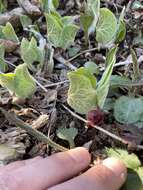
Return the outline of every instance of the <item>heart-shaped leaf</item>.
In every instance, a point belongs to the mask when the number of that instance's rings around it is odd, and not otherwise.
[[[104,44],[106,44],[112,41],[113,40],[117,30],[117,21],[115,16],[114,15],[109,9],[105,8],[101,8],[100,10],[100,14],[98,22],[96,28],[96,38],[97,42]]]
[[[73,18],[68,16],[69,17],[61,17],[57,12],[53,12],[49,14],[46,14],[47,28],[47,33],[49,42],[50,42],[56,47],[60,47],[64,49],[68,48],[69,46],[73,44],[76,34],[79,29],[79,27],[73,24],[70,24],[73,22]]]
[[[70,87],[68,93],[68,100],[67,100],[69,105],[79,113],[84,114],[89,113],[87,112],[94,108],[95,108],[97,104],[96,97],[96,91],[94,86],[93,88],[93,83],[90,77],[84,74],[86,73],[86,72],[91,75],[88,71],[86,68],[83,75],[83,72],[82,74],[80,73],[81,71],[78,72],[78,69],[77,71],[73,71],[69,73],[68,72],[68,77],[70,81]]]
[[[67,25],[64,27],[63,28],[61,35],[60,41],[59,43],[59,47],[63,47],[61,48],[65,49],[72,45],[74,41],[76,34],[79,29],[79,27],[73,24],[69,24],[71,25]]]
[[[143,100],[139,98],[130,97],[124,96],[122,96],[118,99],[117,100],[115,104],[114,111],[114,116],[117,121],[121,123],[127,123],[129,124],[137,122],[141,120],[143,113]]]
[[[30,70],[31,69],[32,71],[36,71],[36,69],[33,64],[35,61],[41,63],[44,61],[44,49],[41,48],[37,46],[37,42],[35,38],[32,37],[30,42],[25,38],[24,37],[21,43],[21,55],[24,62],[27,63],[27,64]]]
[[[19,40],[12,25],[10,25],[12,24],[8,22],[6,25],[7,26],[4,26],[2,31],[4,35],[7,40],[11,40],[16,42],[19,43]]]
[[[97,74],[98,75],[100,71],[98,66],[96,65],[97,64],[91,61],[89,61],[85,63],[84,67],[87,69],[88,69],[89,72],[93,74]]]
[[[2,74],[1,72],[0,77],[0,85],[1,85],[6,88],[11,92],[9,93],[13,93],[15,91],[14,78],[15,74],[13,73]]]
[[[127,86],[128,88],[128,85],[132,85],[133,83],[131,80],[126,77],[117,75],[112,75],[110,79],[110,83],[111,87],[115,88],[116,87],[120,87],[125,86],[126,87]]]
[[[24,98],[28,98],[32,96],[35,93],[36,89],[36,83],[35,81],[28,71],[27,66],[26,64],[22,64],[18,66],[15,70],[14,82],[15,88],[15,94],[20,97]]]
[[[78,134],[78,130],[76,128],[70,127],[72,128],[59,128],[57,131],[57,136],[60,138],[69,142],[70,146],[71,149],[76,147],[75,146],[74,140],[77,134]]]
[[[59,45],[59,39],[60,41],[59,37],[61,36],[62,30],[62,24],[59,18],[55,16],[52,14],[46,14],[45,17],[46,15],[47,27],[47,33],[49,42],[50,42],[56,47],[60,46]]]

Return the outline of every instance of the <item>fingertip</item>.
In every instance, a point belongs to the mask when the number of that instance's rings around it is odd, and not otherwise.
[[[82,147],[80,147],[73,149],[68,151],[68,152],[73,159],[78,163],[84,162],[88,164],[89,164],[91,160],[91,156],[87,149]]]
[[[127,169],[124,163],[119,159],[112,157],[110,158],[108,158],[104,160],[102,164],[112,171],[114,174],[114,175],[118,177],[119,183],[121,183],[121,184],[125,182],[127,175]]]

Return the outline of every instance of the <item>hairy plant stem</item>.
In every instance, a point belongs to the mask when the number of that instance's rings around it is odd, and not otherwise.
[[[111,137],[111,138],[121,142],[122,143],[128,145],[131,143],[118,136],[106,130],[99,126],[90,124],[91,126],[92,127],[98,130]],[[72,115],[81,121],[82,121],[87,124],[89,124],[89,121],[80,116],[72,111],[67,107],[64,105],[62,105],[65,110],[66,110]],[[136,145],[136,148],[141,149],[143,149],[143,146],[141,145]]]
[[[0,111],[4,114],[8,121],[15,125],[15,126],[20,127],[20,128],[25,130],[25,131],[38,140],[46,144],[47,144],[53,148],[60,151],[67,151],[68,149],[63,147],[60,145],[51,140],[51,139],[42,133],[37,130],[33,128],[29,125],[25,123],[25,122],[18,118],[17,117],[15,114],[11,113],[10,113],[2,108],[0,108]]]

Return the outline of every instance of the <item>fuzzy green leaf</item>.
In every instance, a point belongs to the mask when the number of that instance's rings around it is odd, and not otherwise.
[[[122,76],[116,75],[112,75],[110,79],[110,86],[114,88],[115,87],[125,86],[125,87],[132,84],[132,82],[129,78]]]
[[[57,12],[53,12],[49,14],[46,14],[47,28],[47,33],[49,42],[50,42],[56,47],[60,47],[64,49],[68,48],[74,41],[76,34],[79,29],[79,27],[73,24],[68,24],[74,21],[72,17],[64,17],[62,18]]]
[[[104,72],[102,77],[98,83],[97,92],[97,102],[99,107],[102,108],[103,108],[104,104],[105,101],[109,90],[110,80],[111,74],[112,76],[113,67],[116,61],[116,56],[117,48],[115,47],[116,48],[112,48],[109,52],[107,56],[106,63],[107,67],[105,71]]]
[[[137,169],[141,166],[141,162],[140,161],[136,155],[132,153],[133,154],[129,154],[126,150],[121,149],[117,149],[107,148],[106,151],[108,156],[110,157],[114,157],[122,160],[126,166],[128,168],[133,169]]]
[[[59,0],[39,0],[42,8],[44,11],[44,12],[48,12],[47,13],[51,11],[55,11],[55,10],[59,5]]]
[[[100,11],[100,15],[96,28],[96,38],[97,42],[104,44],[106,44],[112,41],[113,40],[117,30],[117,21],[115,16],[114,15],[109,9],[105,8],[101,8]]]
[[[96,95],[95,84],[93,88],[93,78],[92,78],[87,75],[91,75],[88,71],[87,69],[81,71],[81,69],[79,70],[70,72],[69,74],[68,72],[68,77],[70,81],[70,87],[68,93],[68,100],[67,100],[69,105],[79,113],[84,114],[89,113],[87,112],[94,108],[95,108],[97,104],[96,101]],[[94,84],[96,80],[97,79],[94,79]],[[84,74],[87,72],[89,74]]]
[[[32,71],[36,71],[36,69],[33,64],[35,62],[39,62],[39,63],[43,62],[44,58],[44,50],[37,46],[37,42],[36,39],[32,37],[30,42],[25,38],[24,37],[21,43],[21,55],[24,62],[27,63],[27,64],[30,70],[31,69]]]
[[[0,70],[1,72],[5,72],[7,69],[7,65],[4,60],[5,58],[4,59],[5,53],[5,48],[3,44],[0,44]]]
[[[47,33],[49,42],[50,42],[56,47],[60,46],[59,45],[59,40],[61,39],[59,39],[61,35],[62,31],[62,24],[59,18],[54,16],[54,15],[50,13],[51,14],[46,14],[45,17],[46,15],[47,27]]]
[[[132,81],[126,77],[117,75],[112,75],[110,79],[110,86],[114,88],[115,87],[119,87],[122,86],[120,87],[127,85],[127,86],[132,84]]]
[[[122,160],[128,169],[128,173],[126,182],[125,183],[121,189],[122,190],[142,190],[143,188],[143,167],[141,167],[141,163],[139,159],[134,153],[130,154],[125,150],[121,149],[116,149],[108,148],[107,147],[106,152],[109,157],[114,157],[119,159]]]
[[[78,130],[76,128],[70,127],[72,128],[59,128],[57,131],[57,136],[60,138],[69,142],[70,146],[71,149],[75,147],[75,145],[74,140],[77,134],[78,134]]]
[[[14,78],[15,74],[13,73],[2,74],[1,72],[0,77],[0,85],[1,85],[9,90],[11,93],[15,91]]]
[[[117,100],[116,101],[114,109],[114,116],[117,121],[121,123],[127,123],[129,124],[137,122],[141,120],[143,113],[143,100],[139,99],[141,98],[137,98],[131,97],[122,96]]]
[[[6,11],[8,2],[4,0],[0,0],[0,13],[2,13]]]
[[[86,62],[84,66],[89,72],[93,74],[97,74],[98,75],[100,71],[98,66],[96,65],[97,64],[91,61],[87,61],[89,62]]]
[[[32,20],[26,15],[21,15],[20,17],[20,21],[23,27],[24,28],[29,27],[27,26],[32,25]]]
[[[100,0],[87,0],[87,8],[86,12],[92,16],[94,17],[93,20],[93,21],[89,29],[89,33],[92,32],[94,32],[96,27],[97,22],[99,18],[100,12]]]
[[[61,37],[59,43],[59,47],[63,47],[61,48],[66,49],[73,44],[76,34],[79,29],[79,27],[73,24],[69,24],[71,25],[67,25],[64,27],[63,28],[61,35]]]
[[[119,21],[119,22],[118,26],[119,24],[116,36],[116,38],[115,42],[118,43],[124,40],[124,39],[126,35],[126,26],[124,21]]]
[[[100,0],[87,0],[87,4],[85,6],[85,12],[83,13],[81,13],[80,17],[80,21],[85,34],[86,40],[87,40],[89,35],[94,32],[95,32],[97,22],[99,17],[100,11]]]
[[[94,16],[87,13],[81,13],[80,18],[80,22],[86,36],[87,37],[88,37],[90,33],[89,29],[93,22],[94,18]]]
[[[65,16],[61,18],[61,20],[64,26],[65,25],[73,24],[75,19],[74,16]]]
[[[4,35],[7,40],[11,40],[16,42],[19,43],[19,40],[12,25],[10,25],[12,24],[8,22],[6,25],[7,26],[4,26],[2,31]]]
[[[27,66],[26,64],[22,64],[18,66],[17,67],[15,70],[14,82],[15,88],[15,94],[20,97],[24,98],[28,98],[32,96],[35,93],[36,89],[36,85],[35,81],[28,71]]]
[[[127,178],[125,183],[121,189],[122,190],[142,190],[143,188],[143,177],[141,173],[140,172],[140,171],[143,172],[143,168],[141,167],[137,170],[133,170],[129,169],[128,172]]]

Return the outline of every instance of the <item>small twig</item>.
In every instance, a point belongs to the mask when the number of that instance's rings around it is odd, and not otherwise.
[[[91,48],[93,49],[88,49],[81,52],[77,54],[73,57],[65,61],[65,65],[66,64],[72,61],[81,55],[86,53],[98,50],[98,48]]]
[[[33,78],[38,86],[45,92],[47,93],[48,91],[44,86],[33,77]]]
[[[16,68],[16,66],[12,63],[10,61],[4,60],[4,62],[13,67]]]
[[[100,131],[114,139],[121,142],[121,143],[125,144],[129,144],[129,142],[128,142],[122,138],[114,134],[113,134],[110,132],[106,130],[101,127],[94,125],[90,124],[92,127]],[[65,109],[72,115],[78,119],[84,122],[84,123],[89,124],[89,121],[83,118],[74,112],[69,109],[69,108],[64,105],[62,105],[64,108]],[[143,146],[141,145],[136,145],[137,148],[142,149],[143,149]]]
[[[62,81],[55,83],[44,85],[45,88],[48,88],[60,85],[65,83],[69,83],[69,80],[66,80]]]
[[[54,58],[59,62],[65,65],[71,69],[72,70],[76,70],[78,68],[76,67],[70,63],[70,62],[66,60],[62,57],[60,56],[56,56],[55,54]]]
[[[53,141],[48,137],[44,135],[44,134],[33,128],[29,125],[22,121],[21,119],[17,118],[18,117],[14,114],[8,112],[2,108],[0,108],[0,111],[4,114],[8,121],[20,128],[25,130],[26,131],[35,138],[44,143],[49,145],[55,149],[58,150],[62,151],[66,151],[69,150],[61,146]]]

